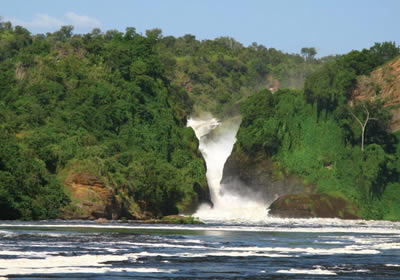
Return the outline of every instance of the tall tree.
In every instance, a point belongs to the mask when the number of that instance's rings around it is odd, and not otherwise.
[[[303,47],[301,50],[301,55],[305,57],[306,60],[310,60],[314,58],[317,53],[316,49],[313,47]]]

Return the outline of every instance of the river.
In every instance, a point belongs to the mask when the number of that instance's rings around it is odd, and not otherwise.
[[[263,223],[208,223],[204,225],[150,225],[122,223],[117,222],[102,224],[78,221],[4,222],[0,223],[0,279],[171,279],[366,279],[400,279],[400,224],[388,222],[347,221],[335,219],[285,219],[271,218],[267,216]]]

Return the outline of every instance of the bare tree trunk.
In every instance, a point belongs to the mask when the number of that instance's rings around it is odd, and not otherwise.
[[[361,143],[361,151],[365,150],[364,149],[364,140],[365,126],[362,127]]]
[[[365,129],[367,124],[369,120],[376,120],[376,118],[370,118],[370,115],[368,110],[364,104],[363,105],[363,106],[367,113],[366,119],[365,119],[364,123],[362,122],[361,121],[354,113],[350,111],[351,115],[355,118],[360,125],[361,127],[362,132],[361,137],[361,151],[365,150],[364,149],[364,141]]]

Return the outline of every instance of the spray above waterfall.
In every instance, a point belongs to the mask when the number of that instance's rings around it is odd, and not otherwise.
[[[198,118],[190,118],[187,125],[193,128],[200,143],[199,148],[206,162],[207,168],[207,179],[210,190],[211,199],[213,203],[213,207],[207,204],[201,205],[194,216],[206,221],[225,221],[254,222],[263,221],[266,216],[266,205],[261,201],[254,199],[253,195],[244,196],[239,193],[230,192],[228,188],[223,188],[221,181],[223,174],[224,165],[231,152],[236,139],[236,134],[239,128],[240,122],[240,118],[233,118],[221,122],[209,115]]]

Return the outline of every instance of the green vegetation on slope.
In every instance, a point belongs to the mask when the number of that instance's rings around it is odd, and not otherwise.
[[[63,191],[61,174],[79,168],[99,178],[123,200],[127,209],[138,209],[156,216],[174,214],[191,207],[198,202],[198,195],[194,189],[207,191],[204,163],[197,149],[197,141],[192,130],[185,127],[186,115],[192,110],[185,92],[171,85],[166,77],[164,68],[159,56],[153,49],[155,42],[150,38],[137,34],[134,28],[127,28],[125,33],[110,31],[103,35],[98,29],[86,35],[72,35],[72,27],[65,27],[52,34],[32,36],[27,30],[18,26],[14,28],[8,23],[0,23],[0,107],[1,134],[0,157],[0,210],[2,219],[40,219],[57,217],[60,208],[69,202]]]
[[[385,219],[400,219],[400,185],[399,181],[400,169],[399,139],[389,131],[390,113],[379,99],[366,101],[350,106],[348,102],[357,75],[369,73],[376,67],[399,55],[399,49],[392,43],[377,44],[368,50],[354,51],[326,64],[307,78],[304,91],[280,90],[274,94],[267,90],[263,90],[247,99],[241,108],[243,118],[234,152],[255,155],[261,151],[265,157],[272,157],[278,167],[289,173],[293,173],[304,179],[306,183],[315,184],[317,193],[325,193],[341,197],[356,204],[359,210],[358,215],[364,218]],[[367,123],[364,142],[365,148],[363,152],[360,147],[362,139],[361,128],[355,117],[365,122],[368,114],[372,119]]]

